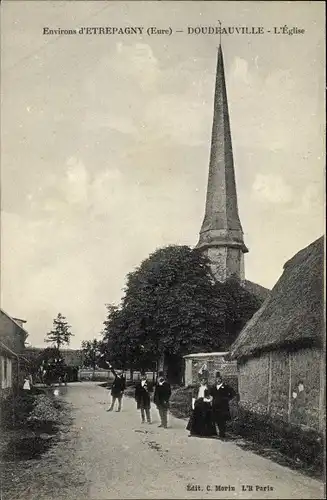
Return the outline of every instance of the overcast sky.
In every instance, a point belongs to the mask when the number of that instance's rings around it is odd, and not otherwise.
[[[271,288],[280,276],[285,261],[324,232],[324,4],[319,2],[40,2],[7,2],[2,3],[2,136],[1,305],[9,314],[26,319],[30,344],[40,346],[58,311],[66,316],[75,335],[70,347],[79,347],[81,340],[97,337],[105,319],[105,303],[119,303],[126,275],[154,250],[167,244],[196,245],[203,217],[209,158],[218,36],[175,34],[171,36],[44,36],[42,27],[70,29],[86,26],[154,26],[179,30],[198,25],[216,25],[219,18],[225,26],[288,26],[306,29],[304,35],[238,35],[222,37],[240,213],[246,244],[250,250],[245,259],[246,278]]]

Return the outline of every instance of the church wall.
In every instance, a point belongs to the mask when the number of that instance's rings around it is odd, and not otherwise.
[[[206,253],[209,259],[210,263],[211,270],[216,280],[222,282],[226,280],[226,269],[227,249],[224,247],[211,247],[206,250]]]
[[[237,276],[241,280],[245,280],[244,273],[243,258],[243,253],[240,249],[236,248],[228,248],[226,258],[226,269],[227,279],[233,276]]]
[[[241,280],[245,280],[244,271],[244,258],[243,253],[240,249],[236,248],[218,247],[210,247],[205,251],[208,258],[209,258],[211,270],[217,281],[223,282],[227,279],[235,275]]]

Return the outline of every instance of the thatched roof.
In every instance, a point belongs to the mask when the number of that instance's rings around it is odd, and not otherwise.
[[[246,290],[250,292],[263,302],[262,301],[266,300],[270,293],[270,290],[263,286],[248,280],[243,280],[242,285]]]
[[[232,359],[252,356],[262,350],[270,350],[288,346],[297,346],[317,342],[321,344],[324,320],[324,302],[323,298],[324,288],[324,239],[323,236],[299,252],[284,265],[284,272],[263,304],[247,324],[231,347],[230,352]]]

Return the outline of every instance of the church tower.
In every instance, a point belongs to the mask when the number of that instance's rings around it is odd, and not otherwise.
[[[218,55],[214,104],[214,109],[211,146],[208,182],[204,220],[200,232],[200,237],[196,248],[207,255],[210,261],[212,273],[216,280],[222,282],[232,276],[243,282],[244,278],[244,253],[249,252],[243,241],[243,232],[238,212],[238,208],[230,126],[222,49],[220,44],[218,51]]]

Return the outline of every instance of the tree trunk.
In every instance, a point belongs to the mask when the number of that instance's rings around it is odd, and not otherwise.
[[[164,371],[164,364],[165,358],[164,353],[161,353],[157,363],[157,372]]]
[[[133,374],[134,372],[132,366],[130,369],[130,379],[133,384]]]

